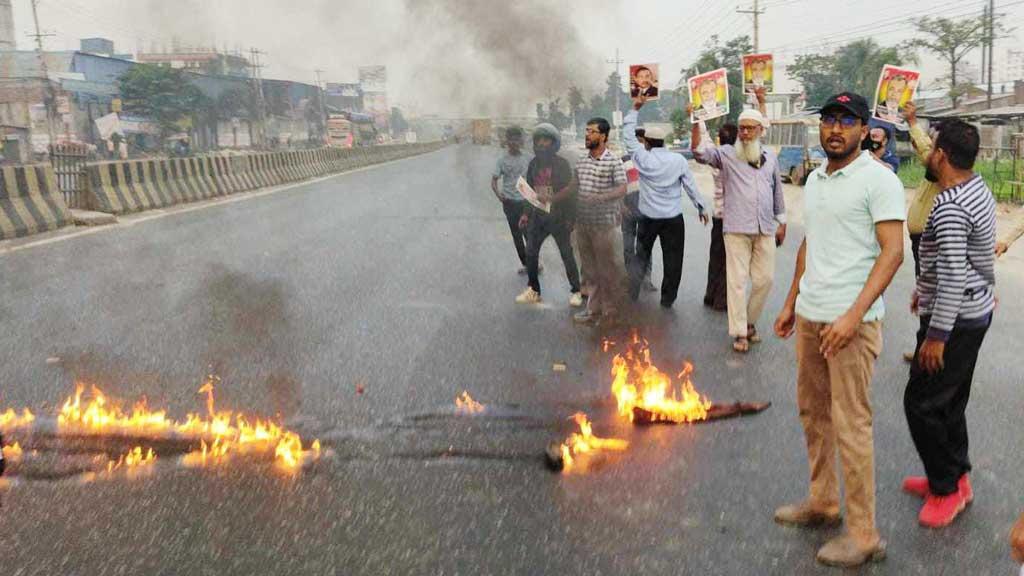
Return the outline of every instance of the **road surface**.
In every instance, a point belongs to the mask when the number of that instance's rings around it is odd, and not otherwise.
[[[116,226],[0,254],[0,408],[24,406],[51,415],[79,380],[127,400],[141,396],[179,416],[203,408],[197,390],[206,374],[218,374],[217,406],[284,418],[309,437],[320,437],[332,455],[296,476],[242,462],[205,469],[175,467],[173,455],[163,455],[153,473],[134,478],[24,482],[1,493],[0,555],[7,574],[829,574],[814,562],[815,550],[833,533],[785,529],[772,524],[772,509],[805,495],[806,459],[795,404],[795,361],[792,343],[769,337],[744,358],[731,353],[725,316],[702,307],[708,236],[688,206],[686,259],[681,297],[672,311],[662,311],[653,296],[646,297],[633,321],[652,346],[655,361],[669,372],[691,359],[697,387],[714,401],[769,400],[775,405],[759,416],[696,426],[635,429],[617,420],[608,401],[610,357],[599,349],[603,334],[571,324],[567,286],[553,243],[543,252],[545,306],[523,309],[512,302],[524,285],[501,211],[488,188],[495,148],[461,146],[236,202],[124,219]],[[1007,535],[1023,504],[1020,414],[1024,413],[1018,336],[1022,313],[1015,256],[999,264],[1002,301],[979,363],[970,410],[976,502],[952,528],[936,533],[916,526],[919,503],[898,490],[903,475],[921,471],[901,410],[907,368],[900,356],[911,347],[916,323],[906,310],[913,275],[909,259],[887,294],[890,312],[874,385],[879,527],[889,542],[889,559],[863,574],[1011,574]],[[571,430],[567,417],[578,410],[588,411],[598,434],[629,439],[629,451],[593,460],[572,474],[554,475],[542,466],[544,445]],[[769,316],[781,305],[802,231],[795,224],[779,259]],[[464,390],[489,407],[482,417],[454,415],[453,399]]]

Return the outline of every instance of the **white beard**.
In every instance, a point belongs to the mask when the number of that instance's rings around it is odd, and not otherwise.
[[[752,164],[760,164],[762,150],[760,140],[756,139],[749,142],[738,140],[735,146],[738,157],[745,162]]]

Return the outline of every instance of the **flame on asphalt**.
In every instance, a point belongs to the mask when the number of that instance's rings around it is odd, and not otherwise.
[[[27,409],[23,409],[20,414],[16,413],[13,409],[8,409],[6,412],[0,413],[0,428],[7,429],[19,428],[31,425],[35,418],[34,414]]]
[[[696,390],[690,378],[693,371],[692,363],[685,363],[675,382],[652,362],[648,343],[634,334],[633,339],[624,354],[615,355],[611,372],[613,377],[612,390],[617,402],[619,415],[633,422],[635,407],[650,412],[654,420],[681,423],[700,421],[707,418],[712,403]]]
[[[210,375],[198,391],[205,396],[206,414],[188,414],[183,422],[168,417],[166,410],[151,410],[145,398],[133,404],[129,412],[123,409],[120,402],[112,399],[95,386],[91,386],[87,394],[85,385],[77,383],[75,393],[66,399],[57,416],[58,432],[66,433],[103,435],[110,434],[141,436],[155,436],[172,433],[199,439],[201,447],[186,457],[187,461],[203,463],[221,461],[229,452],[272,451],[277,463],[288,470],[301,467],[306,455],[316,459],[321,454],[319,441],[313,442],[308,451],[303,450],[301,436],[273,422],[230,411],[216,411],[213,386],[220,380]],[[110,464],[112,469],[150,464],[155,457],[152,451],[139,446]],[[0,414],[0,430],[28,426],[36,418],[27,409],[19,415],[12,410]]]
[[[561,453],[564,469],[569,469],[575,461],[575,456],[603,450],[620,451],[628,449],[628,442],[620,439],[605,439],[593,435],[592,426],[585,413],[576,413],[571,417],[579,427],[580,431],[570,435],[561,446]]]
[[[20,459],[23,453],[23,449],[18,442],[13,443],[13,444],[2,447],[2,455],[4,459],[15,461]]]
[[[465,390],[461,395],[457,397],[455,401],[456,405],[456,412],[462,414],[479,414],[485,411],[485,406],[472,398]]]
[[[156,456],[152,448],[147,449],[144,453],[142,446],[137,446],[126,453],[121,455],[117,461],[110,460],[107,465],[107,472],[111,473],[118,469],[127,468],[136,468],[151,465],[156,461]]]

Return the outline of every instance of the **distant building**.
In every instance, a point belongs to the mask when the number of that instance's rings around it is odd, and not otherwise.
[[[8,51],[16,49],[16,42],[12,3],[11,0],[0,0],[0,51]]]
[[[250,61],[239,54],[222,53],[211,49],[195,49],[160,53],[141,53],[136,55],[136,60],[141,63],[151,64],[186,70],[198,74],[244,78],[250,77]]]
[[[1006,52],[1006,57],[1001,68],[1001,79],[1008,82],[1016,80],[1024,80],[1024,50],[1008,48]]]
[[[81,52],[89,53],[98,55],[109,56],[113,56],[115,52],[115,46],[113,41],[103,38],[89,38],[80,40],[80,48]]]

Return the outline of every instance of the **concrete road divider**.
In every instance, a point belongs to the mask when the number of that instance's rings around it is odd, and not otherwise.
[[[53,168],[50,164],[41,165],[7,166],[0,169],[2,176],[0,180],[0,241],[58,229],[73,222],[62,193],[59,189]]]
[[[86,165],[89,209],[114,214],[125,214],[294,182],[433,151],[445,146],[439,142],[349,149],[318,149],[276,152],[254,152],[238,154],[217,154],[183,158],[102,162]],[[67,209],[58,193],[64,212],[63,221],[68,221]]]

